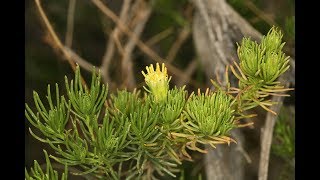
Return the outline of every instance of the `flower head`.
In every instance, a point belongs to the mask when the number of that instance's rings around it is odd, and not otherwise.
[[[148,92],[152,93],[156,101],[160,101],[166,99],[169,88],[169,82],[171,78],[172,77],[168,78],[167,69],[164,63],[162,63],[162,69],[160,69],[160,67],[159,63],[156,64],[156,68],[155,70],[152,64],[151,65],[146,67],[147,73],[146,73],[142,71],[143,76],[145,77],[145,81],[149,88],[144,87]]]

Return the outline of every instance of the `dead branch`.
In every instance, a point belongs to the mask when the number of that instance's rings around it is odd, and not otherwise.
[[[66,46],[64,47],[64,51],[66,51],[70,56],[72,60],[73,58],[73,61],[77,63],[81,67],[89,72],[92,72],[94,65],[93,65],[86,60],[81,57],[77,54],[71,49]]]
[[[108,7],[99,0],[92,0],[92,1],[96,6],[99,9],[113,21],[118,24],[119,29],[132,38],[136,43],[139,48],[154,61],[161,63],[166,63],[166,60],[162,58],[156,53],[146,45],[124,24],[120,20]],[[169,71],[173,74],[180,77],[185,77],[185,76],[182,71],[168,63],[166,65]],[[200,87],[201,85],[196,81],[192,79],[188,79],[188,81],[196,86]]]
[[[125,85],[129,89],[133,89],[135,86],[135,77],[133,72],[132,53],[136,45],[136,41],[134,41],[131,37],[128,41],[126,45],[125,44],[124,52],[121,63],[122,63],[121,70],[122,68],[123,81]],[[140,37],[141,33],[142,33],[147,22],[151,14],[152,10],[150,6],[146,5],[144,1],[142,1],[142,5],[140,6],[143,7],[138,9],[140,10],[135,12],[138,13],[137,17],[139,17],[139,22],[135,27],[133,32],[134,32],[137,37]]]
[[[164,39],[173,33],[173,27],[169,27],[169,28],[164,30],[157,34],[153,36],[144,43],[148,46],[152,46],[160,41]]]
[[[112,32],[109,38],[108,43],[106,47],[105,53],[102,59],[102,63],[100,69],[105,83],[112,84],[112,82],[109,76],[108,71],[109,73],[109,68],[112,58],[114,54],[115,46],[115,40],[114,42],[115,37],[118,37],[121,31],[120,30],[119,23],[116,23],[117,25]],[[124,0],[121,10],[120,14],[119,21],[124,22],[126,22],[127,21],[129,8],[130,8],[131,0]]]
[[[67,47],[71,47],[72,45],[73,36],[74,22],[74,17],[76,2],[76,0],[69,0],[69,4],[67,20],[67,28],[65,40],[65,44]]]
[[[171,63],[173,61],[182,45],[187,39],[189,37],[190,33],[190,28],[188,27],[184,27],[180,32],[177,38],[177,39],[171,47],[168,52],[168,54],[166,58],[168,63]]]
[[[57,48],[61,51],[63,55],[68,62],[71,67],[72,67],[73,71],[77,70],[76,69],[76,65],[74,61],[74,59],[72,59],[70,54],[68,52],[64,47],[65,47],[61,42],[54,30],[43,9],[40,3],[40,0],[35,0],[35,2],[36,4],[41,17],[47,29],[53,40],[53,43],[50,45],[53,45],[54,49],[55,47]],[[85,80],[81,77],[82,83],[85,86],[83,87],[87,87]]]
[[[278,27],[280,26],[271,18],[264,12],[261,10],[254,4],[250,1],[248,0],[244,0],[244,4],[255,14],[257,15],[257,17],[265,21],[268,25],[272,26],[274,25]]]
[[[185,73],[186,77],[189,77],[189,80],[196,69],[197,65],[197,60],[195,59],[193,59],[189,64],[184,72],[184,75]],[[176,82],[177,86],[180,87],[186,84],[187,80],[187,78],[181,78],[180,80]]]

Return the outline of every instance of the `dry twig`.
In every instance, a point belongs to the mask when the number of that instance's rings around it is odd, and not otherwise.
[[[189,80],[196,69],[197,65],[197,60],[194,58],[189,64],[184,72],[186,76],[186,78],[182,78],[177,82],[177,86],[179,87],[185,85],[186,81],[187,83],[187,78],[189,78]]]
[[[126,45],[125,44],[124,52],[121,63],[122,74],[123,78],[124,85],[129,89],[133,89],[135,86],[135,82],[133,69],[133,65],[131,55],[132,57],[132,52],[134,49],[136,45],[136,41],[131,37],[128,41]],[[142,33],[147,22],[151,14],[152,8],[147,5],[146,5],[144,1],[141,1],[141,5],[138,12],[137,10],[135,13],[140,14],[136,16],[139,17],[139,20],[135,27],[133,32],[134,32],[137,37],[140,37],[141,33]]]
[[[177,54],[180,48],[185,41],[186,41],[190,34],[190,28],[188,27],[184,27],[179,34],[179,35],[177,39],[171,47],[166,58],[167,60],[167,62],[171,63],[173,61]]]
[[[65,40],[65,44],[67,47],[71,47],[72,45],[73,36],[74,22],[74,17],[76,2],[76,0],[69,0],[68,16],[67,19],[67,28]]]
[[[113,21],[118,24],[119,29],[132,38],[132,40],[136,42],[137,46],[147,55],[153,60],[160,63],[166,63],[166,60],[162,58],[149,47],[144,43],[122,22],[120,20],[108,7],[99,0],[92,0],[92,1],[97,7],[99,9]],[[166,65],[169,71],[170,71],[177,76],[184,78],[185,76],[182,71],[168,63]],[[192,79],[188,79],[188,81],[196,86],[200,87],[199,83],[196,81]]]
[[[54,47],[56,47],[60,50],[61,50],[64,56],[74,71],[76,70],[76,65],[74,61],[76,61],[75,60],[71,58],[71,56],[65,48],[65,47],[61,42],[54,30],[43,9],[40,3],[40,0],[35,0],[36,5],[39,11],[41,17],[44,22],[45,25],[49,33],[53,39],[53,43],[55,44],[50,44]],[[81,76],[82,84],[85,86],[83,87],[87,87],[86,83],[82,77]]]
[[[112,83],[111,79],[109,76],[108,71],[109,73],[109,68],[112,58],[114,54],[115,46],[115,37],[119,37],[121,31],[118,23],[116,23],[117,25],[112,32],[109,38],[108,43],[106,47],[105,53],[102,59],[102,63],[100,69],[105,83],[113,84]],[[120,14],[119,21],[124,22],[126,22],[128,17],[129,7],[130,9],[131,0],[124,0],[121,10]]]
[[[160,41],[164,39],[173,33],[173,27],[170,27],[153,36],[145,42],[146,45],[151,46],[152,46]]]
[[[257,15],[257,17],[265,21],[268,25],[272,26],[274,25],[278,27],[280,26],[271,18],[264,12],[261,10],[254,4],[250,1],[248,0],[244,0],[244,4],[255,14]]]

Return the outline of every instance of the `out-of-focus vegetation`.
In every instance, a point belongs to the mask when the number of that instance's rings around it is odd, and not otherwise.
[[[290,113],[290,108],[284,107],[283,107],[281,112],[280,113],[275,126],[274,133],[272,148],[272,152],[275,156],[279,157],[285,162],[285,166],[281,169],[279,179],[291,179],[294,177],[295,163],[295,126],[294,115],[291,109]]]

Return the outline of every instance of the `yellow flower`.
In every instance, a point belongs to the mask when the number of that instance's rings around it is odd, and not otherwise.
[[[145,73],[142,71],[143,76],[145,77],[145,81],[149,88],[148,90],[146,87],[144,87],[148,92],[152,93],[156,101],[161,101],[165,99],[166,99],[169,88],[169,82],[171,78],[172,77],[168,78],[167,69],[164,63],[162,63],[162,69],[160,69],[160,67],[159,63],[156,64],[156,68],[154,71],[154,68],[152,64],[148,67],[149,66],[146,67],[147,73]]]

